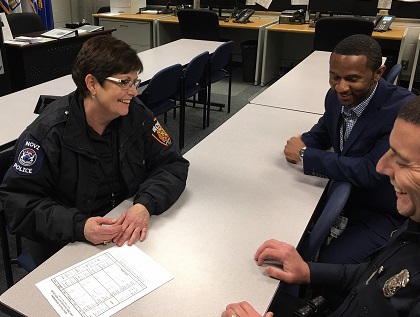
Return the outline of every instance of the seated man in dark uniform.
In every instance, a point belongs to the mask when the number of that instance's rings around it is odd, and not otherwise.
[[[377,317],[398,316],[412,317],[420,315],[420,179],[420,97],[416,97],[404,105],[399,112],[390,136],[390,148],[383,156],[377,164],[377,172],[388,176],[393,187],[397,200],[396,206],[399,213],[403,216],[409,218],[392,236],[387,244],[379,251],[374,254],[368,262],[357,264],[347,264],[309,263],[304,262],[294,247],[283,242],[272,240],[266,241],[256,252],[255,259],[260,266],[268,259],[274,259],[282,262],[282,269],[272,266],[267,266],[264,271],[270,276],[288,283],[307,284],[326,287],[330,290],[344,291],[348,294],[343,303],[331,316],[351,317],[356,316],[373,316]],[[244,317],[254,317],[261,316],[246,302],[229,304],[221,317],[239,316]],[[269,312],[266,316],[273,316]]]

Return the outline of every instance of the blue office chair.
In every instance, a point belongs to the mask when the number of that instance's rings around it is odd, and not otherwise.
[[[138,97],[154,114],[156,117],[164,113],[164,122],[167,123],[167,112],[176,106],[175,95],[179,88],[183,70],[182,64],[175,64],[161,70],[151,78],[146,88]],[[184,141],[180,140],[180,144]],[[178,137],[183,137],[183,134]]]
[[[203,90],[205,91],[204,95],[204,100],[200,100],[203,104],[203,130],[205,126],[206,106],[206,93],[207,85],[200,86],[200,82],[205,75],[209,59],[209,52],[205,51],[195,57],[189,62],[187,66],[183,71],[183,75],[181,79],[181,83],[180,88],[176,95],[175,94],[175,99],[180,101],[181,116],[180,121],[180,134],[184,135],[185,123],[185,111],[186,103],[187,99],[193,97],[193,107],[195,106],[197,94]],[[180,149],[183,149],[184,144],[180,142]],[[180,136],[180,140],[184,140]],[[176,114],[174,111],[174,118]]]
[[[12,265],[17,264],[22,267],[28,272],[30,272],[37,267],[36,266],[33,260],[31,255],[28,250],[22,250],[22,244],[21,237],[17,234],[15,235],[16,241],[16,248],[17,252],[16,257],[12,257],[10,251],[8,235],[8,229],[7,224],[5,218],[4,211],[0,204],[0,235],[2,250],[2,254],[4,267],[7,286],[10,287],[14,284],[13,274],[12,269]],[[0,180],[3,180],[4,176],[11,165],[13,161],[14,152],[12,147],[0,153]]]
[[[302,258],[306,261],[311,261],[315,260],[317,253],[329,235],[330,229],[337,218],[341,213],[351,192],[352,185],[349,182],[330,180],[321,196],[312,216],[296,248]],[[301,289],[300,285],[282,283],[280,286],[279,292],[298,297],[300,293]]]
[[[210,57],[209,65],[208,69],[207,86],[207,106],[206,121],[206,125],[209,126],[210,111],[211,101],[211,85],[214,83],[226,78],[228,78],[228,113],[230,113],[231,101],[231,94],[232,78],[231,74],[232,70],[232,56],[234,45],[234,41],[228,41],[219,46]]]
[[[390,83],[394,83],[397,78],[400,74],[402,70],[402,65],[398,63],[394,65],[389,72],[386,77],[386,81]]]

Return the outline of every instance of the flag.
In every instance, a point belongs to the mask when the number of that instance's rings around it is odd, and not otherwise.
[[[40,15],[44,22],[46,29],[49,30],[54,28],[53,12],[52,8],[52,4],[51,0],[27,0],[32,3],[34,9],[38,15]]]
[[[22,12],[21,3],[21,1],[19,0],[0,0],[0,5],[3,9],[6,14],[17,13],[18,13]]]
[[[22,8],[23,12],[32,12],[36,13],[41,16],[42,19],[47,30],[53,29],[54,27],[53,15],[52,6],[51,0],[24,0],[22,3]]]

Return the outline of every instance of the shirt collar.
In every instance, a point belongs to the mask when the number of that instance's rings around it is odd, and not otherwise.
[[[369,103],[376,91],[376,89],[378,85],[378,83],[376,83],[375,87],[371,94],[363,101],[360,104],[353,108],[349,109],[344,108],[344,106],[342,106],[341,113],[348,116],[350,115],[354,115],[358,118],[360,117],[362,113],[365,109]]]

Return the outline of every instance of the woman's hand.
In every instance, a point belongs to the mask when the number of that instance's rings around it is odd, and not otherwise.
[[[100,217],[90,217],[86,222],[84,228],[84,235],[87,240],[94,244],[104,244],[113,240],[113,239],[121,234],[122,226],[116,224],[117,219],[106,218]]]
[[[140,204],[135,204],[130,208],[123,213],[115,222],[114,226],[118,226],[121,225],[122,227],[120,234],[112,240],[119,246],[122,246],[127,240],[130,247],[133,244],[139,239],[140,241],[144,241],[147,235],[147,231],[150,215],[146,207]]]

